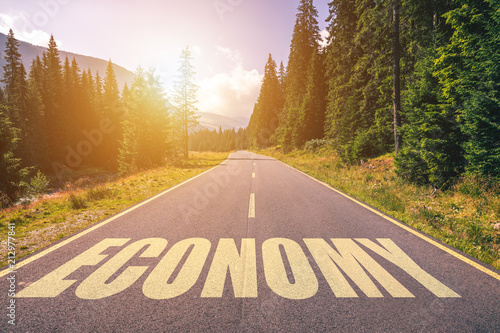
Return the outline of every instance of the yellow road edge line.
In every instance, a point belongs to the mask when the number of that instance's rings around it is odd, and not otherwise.
[[[500,280],[500,274],[493,271],[464,256],[456,251],[445,246],[432,239],[430,235],[425,235],[415,230],[409,226],[390,217],[382,213],[358,200],[348,195],[326,183],[315,178],[310,175],[291,166],[281,161],[279,161],[288,167],[304,175],[352,201],[365,208],[388,221],[398,226],[420,238],[446,252],[456,258],[485,273],[498,280]]]
[[[104,220],[85,230],[55,245],[32,256],[26,259],[15,265],[15,271],[20,268],[52,252],[91,232],[117,219],[142,206],[187,183],[213,170],[218,167],[227,160],[218,165],[180,183],[141,202],[109,218]],[[0,278],[12,272],[9,268],[8,263],[0,273]]]
[[[255,218],[255,193],[251,193],[250,196],[249,207],[249,211],[248,218]]]

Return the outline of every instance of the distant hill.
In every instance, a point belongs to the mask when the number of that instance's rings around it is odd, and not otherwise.
[[[230,117],[211,113],[201,112],[197,114],[201,116],[200,123],[191,131],[197,131],[203,129],[218,130],[220,126],[223,130],[232,129],[246,128],[249,122],[249,118],[243,117]],[[87,70],[89,67],[94,76],[98,70],[100,77],[104,78],[108,61],[94,57],[86,56],[60,50],[60,58],[63,63],[67,55],[70,61],[75,58],[81,70]],[[30,44],[19,40],[20,44],[19,49],[23,63],[28,72],[32,61],[38,56],[41,57],[46,48]],[[134,74],[130,71],[118,65],[114,64],[115,73],[117,78],[118,84],[121,90],[126,82],[130,87],[133,80]],[[5,34],[0,33],[0,77],[3,65],[7,64],[3,56],[7,37]]]
[[[211,113],[203,112],[196,112],[200,117],[198,125],[191,130],[194,132],[205,129],[214,130],[219,130],[219,127],[225,130],[234,128],[237,130],[240,128],[246,128],[249,122],[249,118],[243,117],[232,117],[215,114]]]
[[[98,71],[101,78],[104,78],[108,61],[106,60],[96,58],[77,54],[60,50],[60,57],[63,64],[66,57],[67,56],[71,62],[73,58],[75,58],[81,70],[86,70],[90,68],[93,75]],[[39,56],[41,57],[46,48],[30,44],[19,40],[20,44],[19,51],[21,55],[23,63],[28,73],[31,66],[32,60]],[[114,64],[114,68],[120,90],[122,89],[126,82],[130,86],[133,80],[134,74],[130,71],[118,65]],[[7,39],[7,35],[0,33],[0,51],[1,55],[0,60],[0,73],[2,68],[6,63],[4,56],[5,44]]]

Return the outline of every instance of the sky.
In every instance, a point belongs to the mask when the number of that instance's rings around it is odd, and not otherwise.
[[[260,89],[265,64],[270,52],[278,65],[282,60],[286,66],[292,33],[300,0],[79,0],[0,0],[0,32],[6,34],[11,27],[16,38],[37,45],[46,46],[52,33],[61,50],[109,60],[134,72],[138,66],[154,69],[161,79],[168,97],[177,72],[181,50],[187,46],[191,49],[196,73],[196,83],[200,88],[198,93],[199,111],[237,117],[250,117]],[[328,16],[328,0],[315,0],[314,3],[319,12],[318,23],[322,31],[328,26],[325,21]]]

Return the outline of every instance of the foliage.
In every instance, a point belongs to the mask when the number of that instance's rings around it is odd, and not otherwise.
[[[0,195],[5,195],[9,202],[15,201],[16,200],[25,184],[24,179],[27,175],[29,170],[25,168],[21,168],[21,160],[13,155],[18,141],[18,129],[14,128],[7,114],[8,112],[6,107],[0,105],[0,176]],[[1,201],[5,203],[6,199]]]
[[[123,123],[123,139],[121,143],[119,159],[119,171],[121,175],[134,173],[140,170],[161,166],[165,164],[165,160],[172,149],[171,128],[171,121],[166,99],[158,79],[153,70],[145,72],[140,67],[135,74],[134,82],[130,90],[129,96],[126,101],[126,118]]]
[[[283,107],[284,101],[283,90],[279,75],[284,75],[278,73],[276,64],[270,53],[265,67],[265,71],[260,93],[248,126],[250,144],[257,147],[268,147],[271,143],[271,137],[274,133],[278,125],[278,117]],[[285,70],[281,66],[281,71]]]
[[[87,208],[87,203],[85,199],[85,198],[82,197],[73,193],[70,193],[69,198],[70,207],[75,210],[79,210],[82,209]]]
[[[188,158],[189,138],[189,130],[198,124],[198,117],[195,112],[197,111],[197,92],[199,88],[194,82],[195,74],[195,70],[191,63],[192,59],[191,52],[188,47],[182,50],[182,51],[179,63],[178,76],[174,86],[173,102],[175,107],[174,110],[174,115],[177,126],[176,138],[178,142],[177,146],[182,149],[185,158]]]
[[[465,167],[467,172],[500,177],[500,91],[499,87],[500,77],[500,5],[497,1],[486,1],[480,0],[470,1],[456,0],[457,8],[446,13],[445,17],[453,30],[453,34],[448,45],[439,50],[440,56],[437,62],[439,69],[437,73],[447,104],[456,112],[461,131],[465,137],[464,147]]]
[[[211,131],[207,129],[198,131],[190,134],[190,139],[189,144],[190,150],[200,152],[228,152],[237,149],[242,150],[247,148],[247,130],[239,128],[237,132],[234,128],[230,130],[223,130],[219,127],[219,132],[215,130]]]
[[[305,142],[301,135],[300,130],[303,125],[299,120],[304,113],[302,109],[307,90],[309,68],[313,54],[319,52],[319,29],[317,20],[318,14],[317,10],[312,0],[301,0],[299,5],[290,48],[285,84],[285,102],[284,107],[280,114],[280,121],[274,137],[275,142],[281,144],[286,151]],[[310,121],[314,121],[313,117]]]
[[[314,139],[306,142],[304,146],[304,150],[308,152],[317,152],[322,149],[329,148],[333,147],[333,141],[324,139]]]
[[[463,140],[459,125],[456,121],[456,112],[451,108],[445,105],[439,87],[438,81],[433,74],[435,69],[433,52],[429,50],[429,54],[423,54],[421,59],[417,61],[414,80],[410,85],[404,97],[404,105],[406,121],[402,129],[404,144],[396,159],[397,172],[402,178],[418,184],[432,184],[438,188],[450,186],[453,178],[461,174],[464,165],[462,144]]]
[[[31,179],[27,188],[26,194],[31,197],[35,197],[39,196],[43,194],[47,191],[49,185],[49,181],[45,175],[39,170],[38,170],[35,176],[31,178]]]

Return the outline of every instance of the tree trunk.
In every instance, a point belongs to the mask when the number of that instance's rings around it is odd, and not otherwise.
[[[400,115],[401,109],[400,84],[400,41],[399,37],[400,31],[399,27],[400,21],[400,7],[399,0],[393,0],[393,69],[393,82],[394,104],[393,106],[394,110],[394,130],[395,150],[395,154],[397,155],[401,146],[401,138],[398,132],[398,129],[401,125]]]

